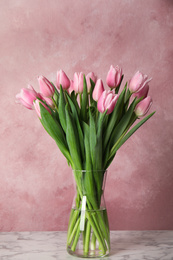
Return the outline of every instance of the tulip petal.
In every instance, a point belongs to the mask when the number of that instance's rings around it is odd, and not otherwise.
[[[70,81],[66,74],[63,70],[59,70],[57,73],[57,77],[56,82],[57,88],[60,89],[60,85],[61,85],[63,89],[68,89],[70,86]]]
[[[39,84],[40,88],[40,90],[41,94],[45,97],[51,97],[53,96],[55,91],[54,88],[49,80],[43,76],[39,76],[38,79]]]
[[[135,109],[135,114],[139,117],[141,117],[145,115],[149,110],[152,104],[152,100],[150,96],[147,97],[138,103]]]
[[[113,97],[113,93],[108,93],[108,94],[105,99],[104,106],[104,107],[108,109],[112,102]]]
[[[104,88],[103,83],[101,79],[98,79],[96,83],[93,91],[93,95],[92,96],[95,101],[98,101],[100,97],[104,90]]]
[[[106,90],[105,90],[100,97],[97,104],[98,111],[102,113],[105,111],[104,104],[104,103],[106,96]]]

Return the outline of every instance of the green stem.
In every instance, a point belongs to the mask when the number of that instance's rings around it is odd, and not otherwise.
[[[89,252],[89,246],[90,240],[91,226],[89,222],[87,222],[86,225],[87,225],[86,228],[86,234],[84,244],[84,252],[87,253]]]
[[[103,244],[105,244],[105,240],[108,241],[109,239],[109,235],[107,234],[107,230],[106,230],[104,221],[103,220],[100,212],[98,211],[96,211],[97,213],[94,212],[92,215],[93,218],[99,234]],[[98,218],[99,216],[99,220],[98,222]]]
[[[80,232],[80,218],[79,217],[76,223],[72,232],[71,233],[69,238],[68,245],[70,245],[73,239],[74,235],[76,236],[75,237],[74,241],[75,241],[78,233],[78,231],[77,231],[77,233],[76,232],[76,230],[78,230],[78,228]],[[75,234],[75,233],[77,234],[75,235]]]
[[[105,224],[100,214],[100,213],[96,215],[95,211],[94,214],[86,211],[86,216],[88,220],[88,221],[86,229],[87,229],[85,239],[84,251],[87,252],[87,251],[89,247],[90,236],[91,228],[92,227],[94,233],[99,243],[99,245],[104,255],[107,249],[107,245],[108,245],[108,248],[110,248],[109,242],[110,244],[109,237],[107,232],[108,226],[106,230]],[[76,223],[75,222],[76,218],[75,213],[72,216],[72,223],[70,226],[70,230],[68,236],[68,246],[70,245],[73,240],[73,243],[71,247],[71,250],[75,249],[78,241],[77,238],[79,239],[78,232],[80,231],[80,216],[78,219]],[[100,216],[100,220],[102,220],[98,222],[97,215]],[[106,246],[105,239],[107,242],[107,244]],[[90,215],[91,213],[91,217]],[[99,225],[100,223],[100,227]],[[103,235],[102,233],[103,231]],[[73,239],[74,237],[74,241]]]
[[[89,97],[90,93],[88,93],[87,100],[87,107],[89,107]]]
[[[106,247],[107,249],[105,242],[102,238],[99,233],[96,226],[95,225],[95,224],[92,218],[88,212],[86,212],[87,219],[88,219],[93,230],[93,233],[94,231],[96,237],[98,241],[103,254],[103,256],[106,252]]]
[[[56,109],[58,113],[58,107],[53,97],[52,96],[52,100],[56,108]]]
[[[82,94],[81,93],[79,94],[80,98],[80,108],[82,104]]]
[[[95,209],[87,199],[86,211],[86,215],[85,215],[88,220],[88,224],[89,224],[93,231],[97,240],[98,240],[100,249],[102,250],[103,255],[105,254],[107,250],[107,246],[105,242],[106,239],[108,246],[109,248],[109,235],[105,226],[104,220],[102,218],[101,213],[97,210],[99,209],[96,210],[97,214],[95,213],[90,215],[90,214],[87,210],[91,210],[92,213]],[[79,237],[80,233],[80,215],[79,218],[74,226],[74,224],[73,223],[70,227],[68,243],[69,246],[73,240],[73,243],[70,250],[75,251]],[[81,190],[82,190],[79,179],[80,179],[80,175],[78,176],[75,175],[76,182],[80,196],[82,202],[83,195]],[[86,236],[85,239],[85,245],[84,247],[86,251],[88,250],[90,234],[88,226],[88,231]],[[75,214],[74,215],[73,213],[71,222],[75,223]],[[73,238],[73,236],[74,237],[74,241]]]
[[[91,250],[95,250],[96,248],[96,237],[94,233],[92,234],[91,243]]]
[[[74,229],[75,223],[76,225],[77,218],[79,218],[79,212],[73,209],[72,208],[72,212],[70,218],[70,223],[69,223],[70,225],[68,229],[67,242],[68,245],[72,244],[71,243],[71,236]]]
[[[85,247],[86,235],[86,231],[87,221],[85,218],[85,227],[82,233],[83,239],[83,251],[85,251]]]
[[[71,248],[72,251],[75,251],[80,235],[80,231],[81,233],[80,228],[80,223],[78,223],[78,226],[76,234],[74,240],[73,244]],[[78,219],[79,221],[81,220],[79,219]]]
[[[72,208],[70,215],[68,227],[67,240],[67,245],[68,243],[69,237],[73,228],[74,224],[73,226],[73,221],[72,221],[74,213],[75,213],[73,209]]]

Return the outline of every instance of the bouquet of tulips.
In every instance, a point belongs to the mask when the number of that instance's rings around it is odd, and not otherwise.
[[[74,79],[70,80],[63,70],[58,71],[55,85],[42,75],[38,77],[40,92],[36,92],[32,86],[23,89],[16,97],[19,103],[23,104],[27,109],[34,109],[38,115],[43,126],[48,133],[55,141],[61,151],[74,171],[77,188],[76,208],[81,210],[83,197],[86,194],[86,209],[91,211],[100,209],[104,174],[114,158],[118,150],[136,130],[146,122],[155,112],[145,116],[149,109],[152,103],[152,99],[148,95],[150,79],[138,71],[135,74],[124,87],[120,87],[123,80],[122,69],[118,66],[115,67],[111,66],[106,78],[106,82],[109,90],[104,89],[103,83],[101,79],[97,79],[93,72],[85,76],[82,72],[74,74]],[[93,216],[89,214],[85,216],[86,225],[88,222],[88,228],[84,235],[84,250],[86,254],[89,249],[91,227],[96,241],[97,238],[99,244],[99,248],[104,255],[107,249],[110,245],[108,224],[104,225],[104,218],[98,213]],[[71,250],[75,251],[79,236],[81,231],[77,222],[77,214],[79,218],[79,210],[77,213],[73,211],[71,215],[71,221],[68,236],[68,246],[71,246]],[[82,186],[81,181],[82,171],[86,171],[90,172],[89,176],[84,178],[84,190]]]

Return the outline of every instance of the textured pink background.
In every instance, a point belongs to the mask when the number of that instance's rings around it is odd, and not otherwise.
[[[56,71],[61,68],[72,78],[74,71],[82,71],[86,73],[93,71],[105,81],[106,74],[111,64],[122,66],[127,81],[138,69],[153,78],[150,87],[150,93],[154,101],[151,111],[157,111],[154,117],[150,120],[119,150],[114,161],[108,170],[107,184],[105,194],[111,229],[143,230],[147,229],[173,229],[173,163],[172,159],[173,145],[173,7],[173,1],[163,0],[107,0],[90,0],[86,1],[78,0],[14,0],[0,0],[0,94],[1,98],[0,129],[1,141],[0,164],[0,231],[51,230],[66,230],[72,201],[73,192],[72,173],[65,160],[53,141],[43,129],[35,113],[15,104],[15,96],[22,87],[26,87],[29,82],[38,90],[37,75],[43,74],[55,83]]]

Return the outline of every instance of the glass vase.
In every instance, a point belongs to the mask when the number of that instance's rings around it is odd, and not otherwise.
[[[85,171],[87,170],[78,171],[74,170],[73,174],[75,181],[75,194],[70,215],[68,228],[67,239],[67,250],[69,254],[79,257],[83,257],[87,258],[94,257],[103,257],[109,254],[110,248],[110,235],[109,226],[106,207],[104,197],[104,191],[107,171]]]

